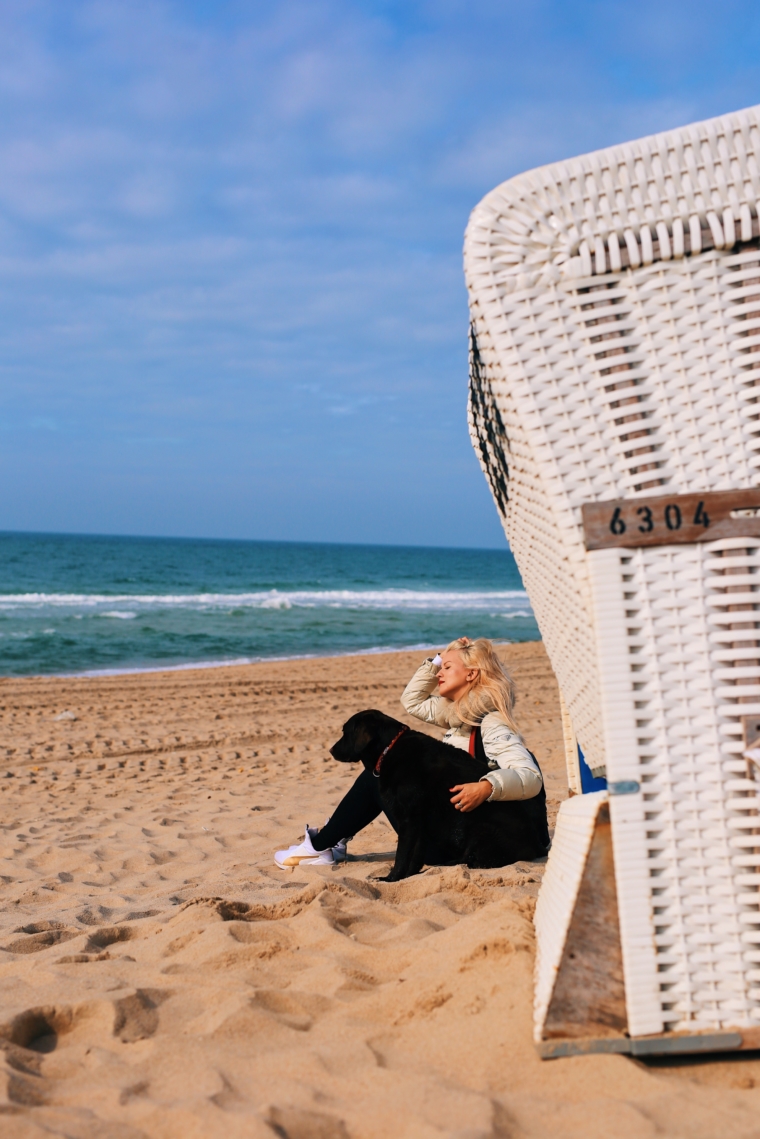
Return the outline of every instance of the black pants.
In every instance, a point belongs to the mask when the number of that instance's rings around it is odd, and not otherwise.
[[[311,840],[315,850],[322,851],[337,844],[340,840],[350,838],[367,826],[384,811],[378,788],[378,779],[368,769],[363,769],[326,824]],[[389,821],[396,832],[398,829],[392,817],[386,813]]]

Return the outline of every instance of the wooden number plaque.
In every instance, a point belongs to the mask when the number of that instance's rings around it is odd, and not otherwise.
[[[730,537],[760,537],[760,488],[744,490],[709,492],[680,495],[663,495],[583,504],[582,511],[586,550],[614,547],[640,547],[701,542]]]

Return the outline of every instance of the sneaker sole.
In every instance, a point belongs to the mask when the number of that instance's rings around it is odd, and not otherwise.
[[[292,869],[298,866],[302,863],[321,865],[332,865],[335,863],[329,862],[320,862],[319,859],[312,856],[293,856],[281,862],[274,859],[275,865],[282,869]]]

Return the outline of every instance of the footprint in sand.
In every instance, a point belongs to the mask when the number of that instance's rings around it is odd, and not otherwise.
[[[2,947],[3,952],[18,954],[30,954],[39,952],[77,937],[80,933],[64,928],[50,929],[35,933],[31,933],[24,937],[17,939]]]

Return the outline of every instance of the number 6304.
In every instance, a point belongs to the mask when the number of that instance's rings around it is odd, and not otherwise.
[[[667,530],[673,532],[680,530],[684,522],[681,507],[676,503],[658,504],[658,514],[661,509],[661,518],[657,518],[651,506],[644,503],[635,510],[635,521],[629,524],[643,534],[650,534],[659,525],[664,525]],[[612,534],[620,536],[627,532],[628,526],[623,516],[621,507],[617,506],[614,511],[609,523],[609,528]],[[704,501],[700,500],[697,505],[691,525],[707,529],[711,523],[704,505]]]

